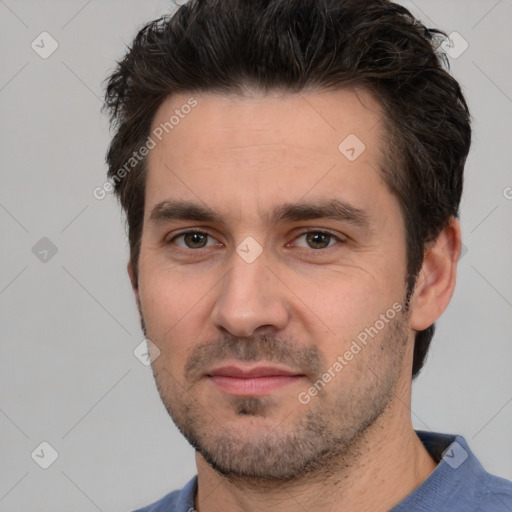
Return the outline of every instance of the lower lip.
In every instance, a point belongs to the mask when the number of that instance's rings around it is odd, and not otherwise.
[[[263,396],[268,395],[277,390],[285,386],[296,382],[304,378],[300,376],[277,375],[275,376],[269,376],[250,378],[243,378],[223,376],[211,376],[210,379],[215,385],[223,391],[232,395],[243,396]]]

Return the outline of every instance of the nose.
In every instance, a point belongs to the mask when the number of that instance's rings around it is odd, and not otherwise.
[[[231,268],[219,284],[218,293],[211,317],[214,324],[218,329],[225,329],[235,336],[240,337],[246,337],[257,334],[261,334],[265,331],[275,332],[284,328],[288,322],[289,314],[287,307],[284,287],[267,266],[266,258],[260,256],[255,262],[247,263],[236,253],[232,255]]]

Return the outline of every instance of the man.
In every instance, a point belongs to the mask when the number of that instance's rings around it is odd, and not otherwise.
[[[151,506],[146,511],[366,511],[512,511],[512,483],[486,473],[462,437],[414,431],[410,418],[411,382],[421,369],[438,319],[452,298],[461,246],[458,216],[464,165],[470,144],[469,111],[456,81],[443,69],[437,50],[443,35],[418,23],[405,8],[384,0],[191,0],[174,14],[144,26],[109,80],[105,100],[116,131],[108,153],[109,177],[127,215],[130,245],[129,272],[151,356],[153,372],[162,401],[181,432],[196,450],[197,477]]]

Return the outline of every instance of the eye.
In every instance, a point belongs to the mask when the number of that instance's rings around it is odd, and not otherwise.
[[[182,233],[170,239],[167,243],[170,244],[175,244],[179,247],[185,249],[202,249],[211,246],[218,246],[219,242],[212,238],[208,233],[197,231],[187,231],[189,232]]]
[[[309,231],[299,236],[294,240],[293,245],[304,248],[314,249],[316,250],[320,249],[324,249],[332,246],[341,241],[338,237],[328,232],[322,231]]]

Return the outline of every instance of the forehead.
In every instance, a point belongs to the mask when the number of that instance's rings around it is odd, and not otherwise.
[[[217,149],[243,147],[250,135],[251,142],[276,144],[297,141],[296,146],[306,149],[330,149],[336,151],[340,137],[351,133],[365,137],[370,146],[377,142],[379,130],[374,130],[383,117],[382,108],[371,93],[363,89],[343,89],[332,91],[321,91],[297,93],[275,91],[268,93],[250,91],[243,95],[226,95],[210,93],[172,95],[163,102],[153,119],[152,130],[165,125],[173,117],[172,124],[162,138],[172,138],[176,144],[196,144],[196,150],[213,151]],[[207,136],[199,141],[190,141],[188,137],[190,131]],[[191,97],[196,105],[190,109]],[[371,136],[367,131],[374,132]]]
[[[380,170],[383,141],[383,115],[381,107],[371,94],[364,90],[343,89],[334,91],[319,91],[304,93],[261,93],[254,91],[243,96],[208,93],[174,95],[167,98],[159,108],[152,123],[151,134],[157,144],[148,156],[148,171],[146,191],[146,206],[165,200],[169,194],[206,203],[225,204],[237,200],[240,208],[251,201],[259,203],[277,203],[296,201],[309,194],[324,197],[335,188],[344,194],[346,201],[364,184],[368,202],[375,193],[375,187],[383,187]]]

